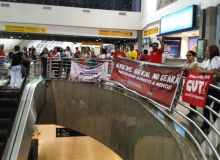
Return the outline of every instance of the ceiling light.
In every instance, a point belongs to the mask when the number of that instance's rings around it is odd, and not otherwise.
[[[118,42],[120,42],[119,40]]]
[[[100,38],[99,40],[101,40]]]
[[[125,39],[124,41],[126,41]]]
[[[96,41],[98,41],[97,39]]]

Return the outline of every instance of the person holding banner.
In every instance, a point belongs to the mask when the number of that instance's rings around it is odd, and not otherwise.
[[[184,75],[187,76],[188,72],[192,70],[197,70],[198,68],[198,64],[196,60],[195,61],[196,56],[196,52],[192,51],[188,51],[186,55],[187,61],[185,63],[183,68],[181,69],[184,71]],[[196,114],[192,111],[190,109],[190,111],[186,116],[191,119],[196,117]],[[190,107],[195,110],[197,110],[196,107],[197,106],[195,106],[191,104],[190,103]]]
[[[113,56],[113,60],[117,60],[118,55],[119,56],[126,57],[126,54],[122,51],[120,51],[120,47],[118,46],[115,47],[115,52]]]
[[[150,58],[149,62],[162,64],[162,58],[164,50],[164,44],[161,38],[157,38],[157,39],[160,43],[161,47],[162,48],[158,49],[159,44],[155,42],[152,44],[152,48],[154,50],[150,52]]]
[[[134,45],[130,45],[130,52],[131,50],[130,59],[133,60],[137,60],[138,56],[137,52],[134,50]]]
[[[209,46],[208,46],[205,53],[206,55],[206,59],[202,62],[200,67],[197,70],[198,73],[201,74],[213,74],[213,72],[218,71],[219,67],[219,50],[217,46],[215,45],[211,45]],[[208,94],[218,99],[220,99],[220,95],[219,91],[216,90],[210,87],[209,86]],[[203,108],[203,113],[205,118],[210,121],[210,112],[207,108]],[[213,110],[217,113],[219,113],[220,107],[220,105],[216,102],[214,102]],[[207,130],[209,129],[209,125],[204,121],[202,126],[201,128],[203,131],[207,129]],[[213,101],[211,98],[207,97],[206,104],[208,106],[210,106]],[[218,81],[217,83],[216,79],[213,79],[212,84],[218,86]],[[213,114],[212,114],[214,122],[217,118],[214,114]]]

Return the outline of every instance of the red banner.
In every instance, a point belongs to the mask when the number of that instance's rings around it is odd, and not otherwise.
[[[204,108],[205,107],[208,90],[209,86],[213,79],[213,75],[211,74],[203,74],[201,75],[199,74],[195,71],[190,71],[185,80],[185,84],[183,93],[182,98],[183,101],[196,106]]]
[[[167,65],[163,65],[157,64],[138,61],[133,61],[126,59],[118,57],[111,75],[111,80],[115,81],[132,90],[144,96],[149,98],[165,107],[165,108],[170,110],[174,99],[175,94],[181,78],[182,70],[182,66]]]

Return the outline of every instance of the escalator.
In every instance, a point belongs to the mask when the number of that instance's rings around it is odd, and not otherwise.
[[[29,73],[29,70],[28,70],[26,75],[23,80],[21,88],[21,90],[19,93],[16,89],[15,92],[12,92],[10,87],[9,84],[10,80],[8,78],[7,73],[8,71],[2,69],[0,73],[1,73],[0,76],[3,77],[4,77],[2,81],[1,79],[0,86],[0,159],[2,159],[5,148],[8,140],[11,134],[11,132],[14,122],[15,118],[18,108],[21,96],[23,92],[24,86],[25,88],[27,78]]]
[[[17,108],[21,92],[11,92],[10,88],[6,87],[0,90],[0,160],[2,156],[4,151],[5,145],[10,134],[10,133],[11,127],[12,129],[13,122]]]

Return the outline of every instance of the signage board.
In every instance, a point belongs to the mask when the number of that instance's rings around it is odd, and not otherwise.
[[[18,32],[33,33],[47,33],[47,27],[43,27],[27,26],[20,26],[10,25],[6,25],[5,27],[5,31],[12,32]]]
[[[79,132],[72,130],[68,128],[56,128],[56,136],[57,138],[66,137],[70,137],[83,136],[87,136]]]
[[[177,12],[167,15],[161,18],[160,34],[162,34],[166,33],[180,30],[185,29],[191,28],[194,27],[194,10],[195,6],[190,6],[186,8]]]
[[[97,45],[102,46],[103,44],[103,42],[95,42],[85,41],[80,42],[83,44],[81,45]]]
[[[99,35],[106,36],[114,36],[129,37],[133,37],[133,31],[123,31],[109,30],[99,30]]]
[[[153,34],[157,34],[159,31],[159,27],[155,27],[144,31],[144,36],[152,35]]]

